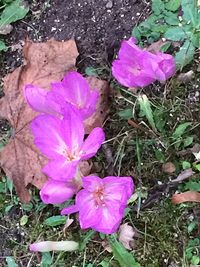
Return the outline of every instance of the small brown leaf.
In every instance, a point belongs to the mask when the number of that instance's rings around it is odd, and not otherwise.
[[[170,174],[175,172],[176,170],[176,169],[175,165],[171,162],[166,162],[168,163],[164,163],[162,166],[162,170],[165,174],[166,173]]]
[[[40,153],[33,143],[33,138],[29,128],[29,124],[36,115],[36,112],[32,111],[24,100],[23,93],[23,88],[25,84],[31,84],[39,86],[43,88],[49,89],[51,81],[60,81],[67,71],[75,67],[76,58],[78,54],[75,42],[71,40],[64,42],[59,42],[54,40],[50,40],[45,43],[34,43],[28,40],[25,44],[24,51],[24,56],[27,64],[17,69],[12,73],[7,75],[4,80],[4,86],[5,96],[0,101],[1,116],[9,120],[13,128],[13,134],[7,145],[2,149],[0,156],[0,163],[9,178],[13,180],[16,190],[22,202],[28,202],[30,199],[30,194],[26,187],[30,183],[39,188],[41,188],[46,180],[46,176],[42,174],[41,169],[46,160]]]
[[[174,194],[172,197],[172,203],[174,204],[178,204],[186,202],[200,202],[200,193],[195,191],[189,191],[182,193],[178,194]]]

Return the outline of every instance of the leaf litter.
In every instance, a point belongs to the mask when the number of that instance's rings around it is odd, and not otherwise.
[[[0,103],[1,117],[8,119],[12,126],[12,132],[11,137],[7,145],[1,150],[0,157],[0,162],[1,166],[8,177],[13,180],[16,190],[22,202],[29,202],[32,197],[27,187],[30,183],[40,189],[48,178],[40,170],[47,160],[33,144],[33,138],[29,126],[31,120],[38,114],[30,108],[26,102],[23,95],[23,89],[26,84],[32,84],[48,90],[52,81],[60,81],[69,70],[75,69],[75,65],[78,52],[75,41],[71,40],[63,42],[56,41],[52,39],[44,43],[34,43],[30,40],[26,40],[23,50],[25,64],[15,70],[4,78],[4,87],[5,97],[0,99]],[[98,89],[101,96],[97,108],[96,114],[89,118],[85,126],[86,132],[90,132],[93,127],[100,126],[104,120],[108,110],[108,97],[109,87],[107,82],[98,79],[94,77],[89,77],[88,80],[92,88]],[[90,168],[89,164],[82,165],[82,172],[88,174]]]

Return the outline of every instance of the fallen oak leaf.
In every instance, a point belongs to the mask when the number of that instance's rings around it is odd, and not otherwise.
[[[178,194],[174,194],[172,197],[172,203],[174,204],[178,204],[186,202],[200,202],[200,193],[195,191],[189,191],[182,193]]]
[[[22,202],[26,202],[30,201],[30,193],[26,187],[30,183],[41,189],[47,177],[41,173],[41,167],[45,164],[46,160],[40,153],[33,143],[33,138],[29,128],[29,124],[36,114],[27,104],[23,96],[23,88],[25,84],[31,84],[48,89],[52,81],[57,81],[61,80],[66,72],[71,69],[75,68],[75,64],[78,53],[75,42],[71,40],[64,42],[59,42],[54,40],[50,40],[45,43],[34,43],[28,40],[27,40],[23,49],[26,65],[17,69],[12,73],[7,75],[4,80],[4,86],[5,96],[0,101],[1,116],[9,120],[12,126],[13,130],[12,136],[8,143],[1,152],[0,157],[1,166],[9,178],[13,180],[16,190]]]

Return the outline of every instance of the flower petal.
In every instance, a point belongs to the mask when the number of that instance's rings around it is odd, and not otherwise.
[[[71,206],[64,208],[61,210],[61,215],[69,215],[75,213],[79,211],[79,209],[77,205],[71,205]]]
[[[62,121],[58,118],[54,117],[50,115],[40,115],[33,120],[31,124],[31,128],[35,138],[35,145],[41,150],[43,154],[49,158],[54,158],[58,156],[59,155],[63,155],[68,148],[63,138],[61,129],[62,125]]]
[[[57,103],[55,101],[47,99],[48,91],[40,88],[36,86],[30,85],[26,85],[24,90],[24,94],[27,101],[31,108],[36,111],[43,113],[55,115],[58,115],[58,111],[59,111]]]
[[[84,160],[88,159],[94,156],[97,152],[100,147],[104,141],[105,139],[105,134],[102,128],[97,127],[96,129],[95,127],[84,142],[83,145],[81,149],[82,153],[81,159]]]
[[[92,192],[96,190],[99,187],[103,187],[104,184],[103,179],[100,178],[96,176],[90,175],[91,176],[87,176],[82,178],[83,184],[83,188],[85,188],[88,192]]]
[[[127,198],[127,202],[133,193],[134,189],[134,185],[133,181],[131,177],[120,177],[108,176],[103,179],[105,186],[106,184],[105,191],[108,194],[116,193],[119,189],[120,192],[120,188],[123,188],[123,190],[126,194]]]
[[[40,191],[40,196],[42,200],[45,204],[59,204],[64,202],[69,199],[77,192],[76,186],[69,182],[60,182],[52,179],[47,181]]]
[[[82,118],[76,110],[70,105],[66,105],[65,109],[64,110],[64,117],[61,123],[62,135],[64,136],[65,142],[66,142],[68,146],[70,151],[74,151],[76,150],[78,152],[83,143],[84,135],[84,127]]]
[[[48,162],[42,170],[45,174],[55,180],[64,182],[68,180],[70,180],[75,176],[77,169],[79,161],[76,160],[72,161],[68,161],[63,157],[57,157],[56,159]]]

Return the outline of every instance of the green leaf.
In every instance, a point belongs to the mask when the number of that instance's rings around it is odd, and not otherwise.
[[[86,75],[91,76],[98,76],[95,68],[91,67],[86,67],[85,71]]]
[[[42,255],[41,263],[41,267],[51,267],[53,262],[52,256],[51,256],[50,252],[43,252]]]
[[[8,48],[4,42],[5,41],[0,40],[0,51],[2,51],[6,52],[8,49]]]
[[[187,161],[182,161],[182,168],[185,170],[191,168],[191,163]]]
[[[181,48],[180,48],[179,52],[177,52],[175,56],[175,60],[177,67],[177,69],[181,69],[192,61],[194,57],[195,53],[195,48],[193,44],[188,40],[186,40]]]
[[[200,257],[196,255],[193,255],[191,261],[192,265],[197,266],[200,262]]]
[[[117,240],[115,235],[113,234],[108,236],[108,240],[112,248],[112,250],[114,257],[118,262],[120,265],[120,267],[140,267],[141,265],[137,262],[136,261],[132,254],[127,251],[122,244],[120,244]]]
[[[23,226],[27,224],[28,220],[28,216],[27,215],[23,215],[20,220],[20,225]]]
[[[33,206],[34,205],[30,202],[31,203],[23,204],[21,205],[23,210],[25,211],[29,211],[28,212],[32,210]]]
[[[190,181],[186,183],[184,187],[185,190],[196,191],[200,191],[200,181],[198,182],[194,181]]]
[[[161,0],[152,0],[152,11],[156,14],[154,15],[158,15],[162,13],[162,12],[165,8],[164,2]]]
[[[140,106],[140,113],[147,118],[148,121],[150,125],[154,131],[157,131],[154,121],[153,114],[151,107],[151,104],[146,95],[142,95],[138,97],[138,101]]]
[[[196,33],[191,35],[191,41],[193,45],[197,48],[199,48],[200,46],[200,32]]]
[[[6,257],[7,266],[10,267],[18,267],[18,265],[13,258],[14,257]]]
[[[155,154],[156,159],[162,163],[164,163],[166,159],[165,158],[164,154],[159,150],[157,150],[156,149]]]
[[[131,109],[127,109],[123,110],[119,112],[118,113],[119,116],[124,119],[129,119],[133,117],[133,110]]]
[[[176,13],[174,13],[170,11],[164,11],[164,19],[166,22],[166,23],[172,26],[178,26],[180,22],[178,18],[178,14]],[[166,26],[170,27],[168,25]]]
[[[193,123],[190,122],[187,122],[183,123],[177,126],[173,134],[172,133],[172,138],[176,140],[177,139],[183,135],[188,127]]]
[[[136,38],[139,43],[141,39],[141,34],[139,28],[140,27],[134,27],[132,31],[132,36]]]
[[[189,35],[191,35],[191,32],[188,28],[186,31],[185,27],[171,27],[173,28],[169,28],[164,35],[165,38],[173,41],[181,41],[187,38],[188,38]]]
[[[196,25],[197,27],[199,23],[199,18],[197,6],[197,0],[182,0],[181,6],[182,4],[183,18],[184,20],[188,22],[186,23],[191,22],[195,28]]]
[[[92,230],[91,230],[87,232],[85,236],[84,234],[84,236],[81,242],[80,241],[79,249],[80,251],[84,250],[86,246],[89,241],[93,236],[96,232]]]
[[[163,44],[160,49],[161,52],[165,52],[170,48],[171,44],[171,42],[166,42],[168,43]]]
[[[6,185],[11,195],[12,195],[13,187],[13,181],[8,178],[6,180]]]
[[[193,143],[193,138],[194,140],[193,136],[189,136],[185,139],[184,140],[184,147],[188,147],[189,146]]]
[[[170,0],[165,4],[165,8],[170,11],[174,12],[178,10],[181,4],[181,0]]]
[[[0,17],[0,28],[3,25],[9,24],[16,21],[21,19],[25,17],[29,10],[29,8],[25,6],[22,0],[15,0],[10,4],[6,6],[2,13]]]
[[[45,224],[52,227],[60,225],[64,225],[66,222],[67,217],[66,216],[56,215],[58,216],[53,216],[48,218],[44,221],[44,225]]]
[[[197,225],[198,224],[194,221],[192,221],[188,226],[187,231],[188,229],[188,233],[190,233],[194,230]]]
[[[200,164],[196,164],[195,167],[200,173]]]

